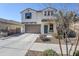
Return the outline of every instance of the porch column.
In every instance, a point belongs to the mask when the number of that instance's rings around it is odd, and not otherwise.
[[[25,25],[23,23],[21,26],[21,33],[25,33]]]
[[[41,34],[44,34],[44,25],[45,24],[41,23]]]
[[[56,25],[55,21],[53,25],[55,26],[53,26],[54,32],[55,33],[57,33]]]

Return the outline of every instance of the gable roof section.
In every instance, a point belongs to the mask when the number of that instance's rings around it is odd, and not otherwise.
[[[30,9],[31,10],[38,12],[43,12],[41,11],[45,10],[49,8],[54,10],[57,11],[57,9],[50,7],[46,7],[48,8],[45,8],[41,10],[37,11],[39,10],[35,10],[31,8],[27,8],[22,11],[21,12],[21,13],[25,11]]]
[[[22,11],[21,12],[21,13],[27,10],[31,10],[36,11],[36,10],[29,8],[27,8]]]
[[[50,7],[48,7],[40,11],[43,11],[50,8],[50,9],[54,9],[53,10],[57,11],[57,9]]]

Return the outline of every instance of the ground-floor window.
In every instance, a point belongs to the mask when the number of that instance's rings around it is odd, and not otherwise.
[[[50,24],[49,28],[49,32],[53,32],[53,24]]]

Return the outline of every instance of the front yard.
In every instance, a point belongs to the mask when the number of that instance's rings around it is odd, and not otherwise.
[[[41,40],[39,36],[34,43],[30,48],[26,54],[26,56],[46,56],[42,54],[44,53],[43,52],[48,49],[52,49],[58,53],[58,54],[62,53],[60,51],[59,45],[59,41],[60,40],[56,39],[53,35],[51,39],[50,37],[50,40],[46,41],[43,41],[42,38]],[[65,53],[66,49],[65,46],[66,48],[64,39],[61,39],[62,48],[63,48],[64,55],[66,55],[66,51]],[[67,38],[70,39],[70,42],[69,40],[68,43],[69,50],[71,46],[70,43],[71,40],[72,44],[74,41],[74,45],[76,41],[76,38]],[[73,48],[72,50],[74,50]],[[79,48],[79,47],[78,46],[78,48]]]

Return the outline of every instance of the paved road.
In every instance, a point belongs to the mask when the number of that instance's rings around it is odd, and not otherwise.
[[[24,56],[29,48],[30,48],[33,43],[39,35],[35,34],[31,34],[27,33],[29,34],[23,34],[19,36],[10,37],[4,40],[0,40],[0,56]]]

